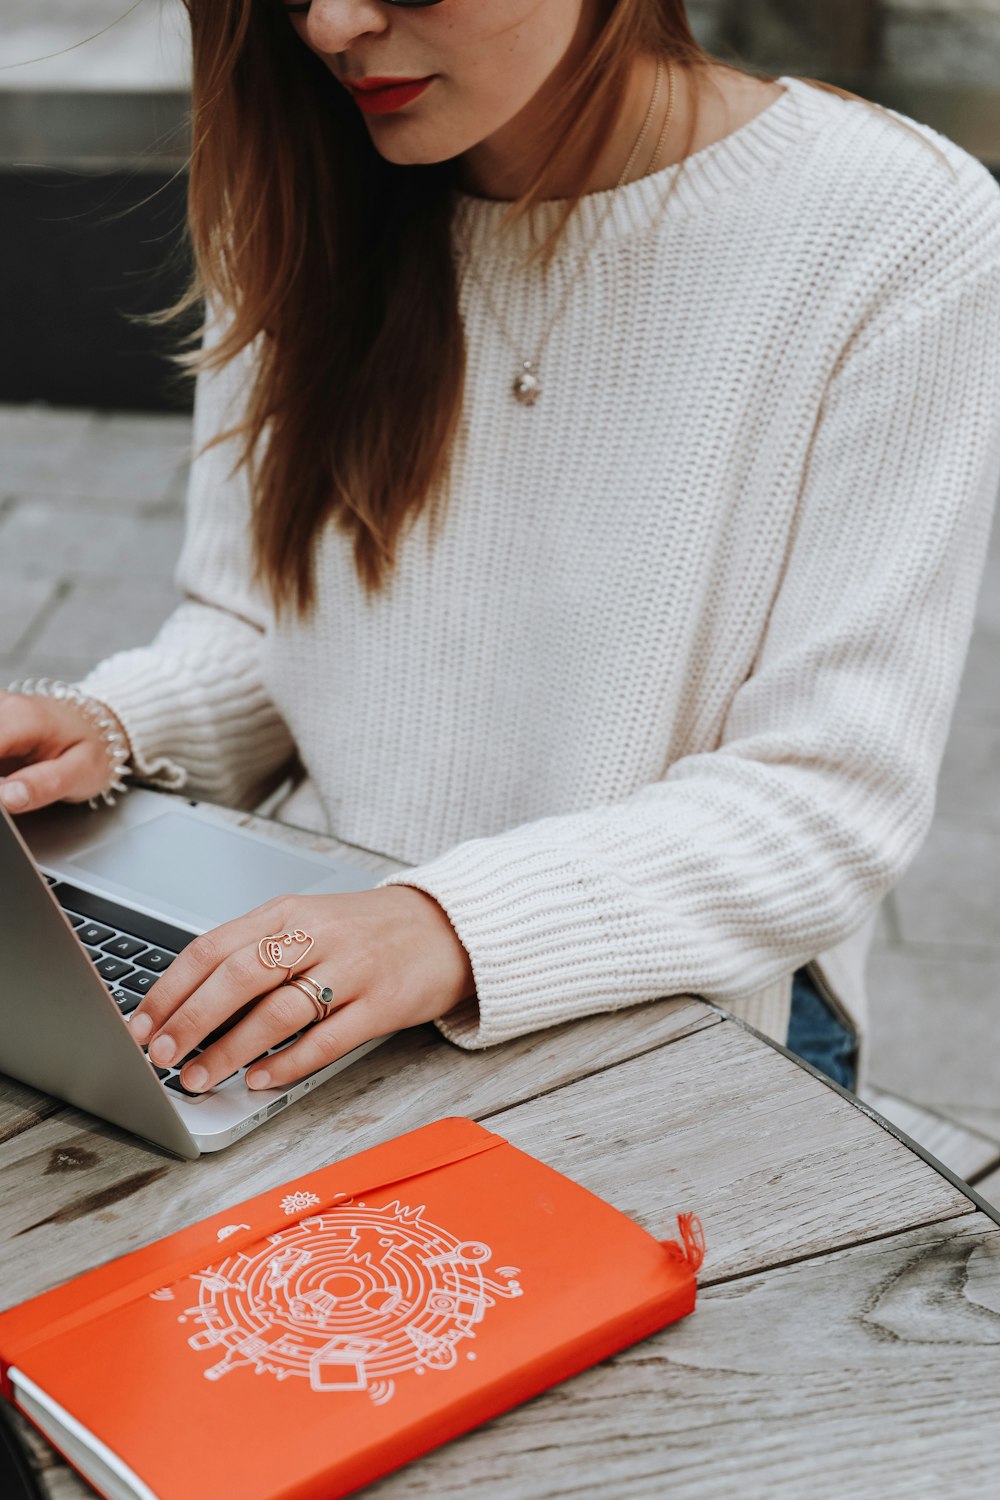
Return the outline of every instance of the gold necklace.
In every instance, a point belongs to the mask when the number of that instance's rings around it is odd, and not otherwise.
[[[521,405],[534,406],[542,391],[539,369],[541,360],[553,331],[563,314],[580,272],[614,204],[614,198],[609,196],[609,202],[580,260],[576,274],[567,278],[566,289],[555,314],[550,321],[534,358],[526,359],[511,338],[487,286],[480,277],[472,260],[466,257],[466,262],[481,290],[495,322],[508,345],[519,356],[520,369],[512,384],[511,391]],[[642,127],[614,190],[624,185],[643,143],[659,97],[663,66],[663,59],[658,59],[654,88]],[[673,112],[675,94],[672,63],[667,60],[669,98],[667,109],[649,170],[655,170]]]
[[[657,171],[660,157],[674,110],[674,90],[672,64],[668,62],[669,95],[667,108],[657,140],[652,159],[644,175],[653,175]]]

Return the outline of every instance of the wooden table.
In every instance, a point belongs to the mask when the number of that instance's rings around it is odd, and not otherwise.
[[[192,1164],[172,1160],[103,1123],[6,1079],[0,1079],[0,1297],[5,1307],[254,1193],[445,1115],[468,1114],[598,1193],[661,1236],[672,1236],[678,1211],[697,1211],[709,1245],[695,1315],[369,1488],[376,1500],[563,1497],[823,1497],[939,1497],[996,1492],[1000,1440],[1000,1217],[881,1118],[715,1007],[683,996],[573,1023],[478,1053],[461,1052],[429,1026],[399,1035],[238,1145]],[[50,1496],[78,1500],[90,1493],[40,1439],[29,1439]],[[268,825],[271,837],[333,849],[331,841]]]

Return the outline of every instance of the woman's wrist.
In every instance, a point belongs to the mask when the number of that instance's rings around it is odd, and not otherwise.
[[[476,986],[470,957],[445,910],[435,898],[418,887],[401,884],[381,888],[406,893],[407,897],[421,898],[424,916],[432,918],[437,950],[441,964],[441,986],[448,1007],[440,1013],[445,1014],[464,1000],[475,996]],[[414,903],[416,909],[421,909],[420,903]],[[449,963],[444,964],[445,954]]]

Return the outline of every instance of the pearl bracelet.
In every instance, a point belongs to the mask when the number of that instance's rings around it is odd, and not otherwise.
[[[11,684],[7,691],[18,694],[48,697],[72,703],[98,728],[110,764],[111,778],[109,785],[98,794],[108,806],[114,806],[117,793],[124,793],[129,789],[123,779],[132,773],[129,764],[130,752],[127,740],[105,704],[84,694],[75,686],[60,681],[44,678],[25,680]],[[98,808],[98,796],[89,798],[88,805],[93,809]]]

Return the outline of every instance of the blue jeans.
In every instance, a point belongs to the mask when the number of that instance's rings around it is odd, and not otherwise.
[[[849,1090],[854,1091],[856,1080],[857,1050],[856,1037],[836,1016],[820,995],[805,969],[800,969],[793,975],[792,1004],[787,1043],[787,1049],[807,1061],[826,1075]]]

